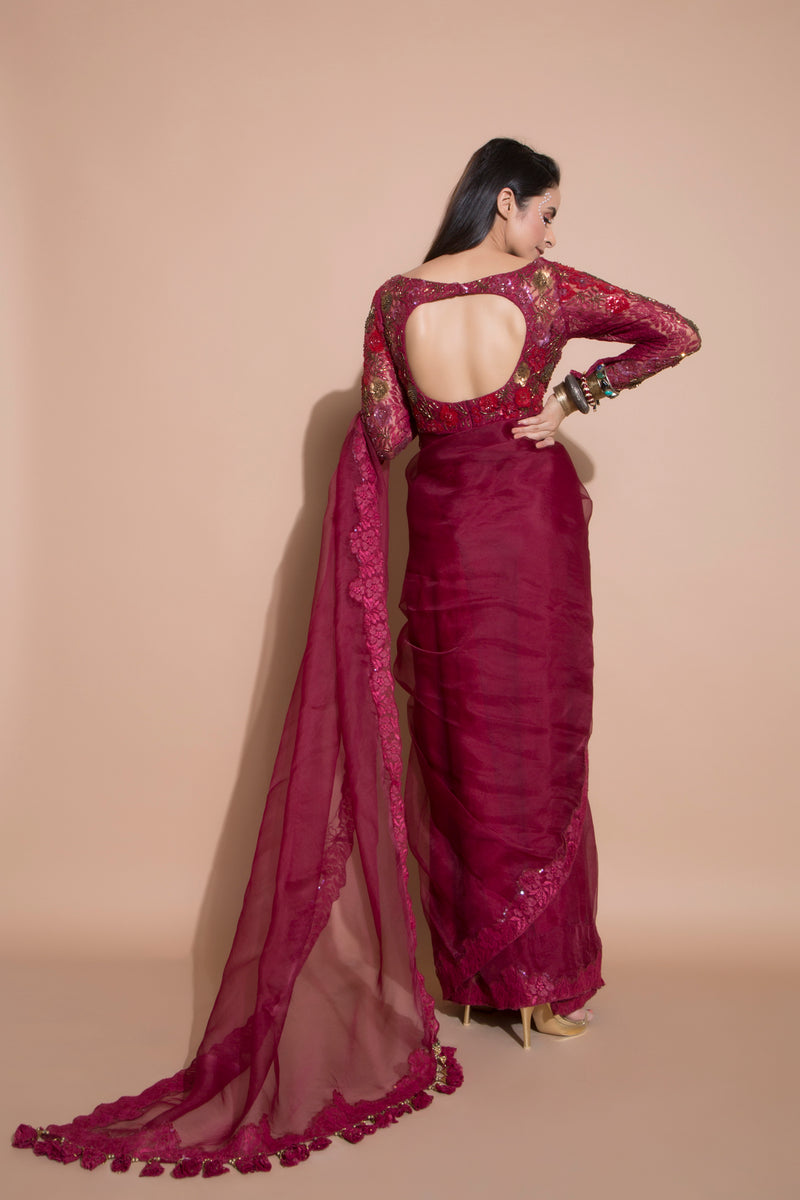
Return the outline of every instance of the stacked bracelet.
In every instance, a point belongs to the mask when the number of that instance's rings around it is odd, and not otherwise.
[[[568,374],[562,383],[555,387],[552,393],[566,416],[575,411],[579,411],[585,414],[598,408],[602,397],[615,397],[618,393],[611,385],[606,374],[604,365],[600,364],[591,374],[584,376],[575,371]]]
[[[580,375],[576,376],[588,406],[587,411],[593,411],[599,406],[601,393],[597,380],[592,378],[593,388],[588,377]]]
[[[575,409],[566,392],[565,385],[562,383],[555,386],[552,394],[560,406],[565,416],[570,415]]]
[[[604,364],[600,363],[595,369],[594,374],[601,389],[603,394],[607,397],[612,398],[618,395],[618,391],[613,388],[608,379]]]
[[[575,409],[585,414],[590,411],[590,406],[582,387],[578,377],[575,374],[571,373],[564,378],[563,384],[566,394]]]

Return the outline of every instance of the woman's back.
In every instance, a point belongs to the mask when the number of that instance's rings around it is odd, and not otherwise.
[[[519,360],[526,336],[525,318],[517,304],[495,293],[444,297],[419,304],[410,315],[405,330],[405,348],[409,368],[419,389],[428,396],[442,403],[458,403],[495,392],[508,380]],[[434,259],[407,273],[406,277],[441,283],[472,282],[490,275],[507,273],[525,265],[525,261],[511,255],[477,247],[471,250]]]

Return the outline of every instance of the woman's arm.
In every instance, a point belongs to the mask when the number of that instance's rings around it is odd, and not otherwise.
[[[415,436],[409,411],[405,403],[385,335],[381,306],[381,293],[380,288],[374,298],[366,321],[364,345],[364,365],[362,381],[362,419],[368,436],[382,462],[398,454]]]
[[[673,366],[700,348],[701,340],[696,326],[670,306],[647,297],[615,286],[591,275],[560,264],[552,263],[567,340],[578,337],[632,343],[629,349],[618,355],[602,359],[592,365],[585,374],[588,379],[602,366],[613,391],[635,387],[645,379],[668,367]]]
[[[696,325],[668,305],[618,287],[596,277],[558,263],[548,263],[545,269],[554,283],[566,340],[577,337],[632,343],[629,349],[618,355],[606,357],[592,364],[583,376],[576,375],[580,385],[577,397],[585,396],[584,410],[596,405],[604,395],[613,395],[622,389],[635,387],[650,376],[677,363],[700,348],[701,340]],[[514,438],[526,437],[536,442],[539,449],[553,444],[553,436],[568,410],[551,393],[538,416],[521,419],[512,431]]]

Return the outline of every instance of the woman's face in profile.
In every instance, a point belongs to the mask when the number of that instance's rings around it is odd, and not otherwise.
[[[512,194],[507,230],[508,250],[521,257],[531,259],[541,256],[555,246],[556,238],[553,229],[553,223],[561,203],[560,191],[558,187],[553,187],[538,195],[529,197],[524,207],[517,206]]]

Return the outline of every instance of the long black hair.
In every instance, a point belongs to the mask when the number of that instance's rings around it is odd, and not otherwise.
[[[513,191],[517,205],[523,207],[529,197],[540,194],[560,184],[560,169],[554,160],[511,138],[495,138],[486,143],[472,155],[450,198],[442,221],[424,261],[446,254],[454,254],[479,244],[489,233],[495,217],[497,195],[506,186]]]

